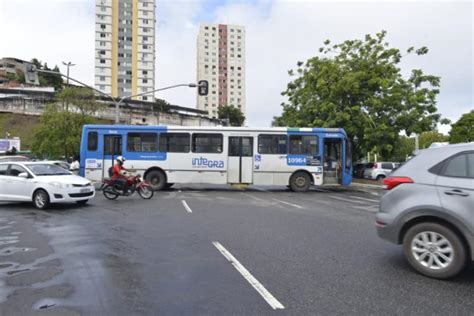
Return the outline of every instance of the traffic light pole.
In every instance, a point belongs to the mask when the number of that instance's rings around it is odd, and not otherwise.
[[[122,97],[118,102],[115,102],[115,124],[119,124],[120,121],[119,116],[120,106],[123,101],[127,99],[131,99],[132,98],[149,94],[152,94],[156,92],[170,89],[180,87],[187,87],[194,88],[198,86],[198,85],[194,83],[189,83],[191,84],[179,84],[166,87],[157,89],[154,90],[141,93]]]

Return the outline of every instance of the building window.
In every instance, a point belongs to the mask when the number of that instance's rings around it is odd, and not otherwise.
[[[159,140],[159,151],[162,152],[188,153],[190,150],[190,133],[160,133]]]
[[[105,64],[105,60],[103,59],[101,59],[100,62],[101,64]]]
[[[156,133],[128,133],[127,138],[127,150],[131,152],[156,152],[158,147],[157,144],[158,137]]]
[[[146,24],[148,24],[148,20],[147,19],[143,19],[143,23]]]
[[[143,7],[147,7],[148,5],[148,3],[147,2],[143,2]]]
[[[258,152],[261,154],[287,154],[287,140],[286,135],[263,135],[263,134],[258,136]]]
[[[148,37],[147,36],[143,36],[143,40],[144,42],[148,41]]]
[[[222,153],[223,147],[223,134],[214,134],[194,133],[192,136],[192,152],[197,153]]]
[[[107,44],[103,41],[100,41],[100,46],[104,46]]]
[[[100,76],[100,81],[105,81],[105,76]]]
[[[148,73],[148,71],[144,70],[142,71],[143,75],[147,75]]]
[[[149,99],[148,98],[147,96],[143,96],[142,99],[143,100],[145,101]]]
[[[148,79],[144,79],[142,80],[144,84],[148,83]]]
[[[143,11],[143,15],[146,16],[148,15],[148,11]]]
[[[104,33],[100,33],[100,37],[103,38],[107,37],[106,36],[106,34]]]
[[[207,30],[210,28],[207,26],[205,26],[204,29]]]

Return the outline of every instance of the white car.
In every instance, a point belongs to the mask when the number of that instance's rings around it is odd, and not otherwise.
[[[0,164],[0,201],[32,201],[35,206],[39,209],[44,209],[48,207],[50,203],[75,202],[82,205],[86,204],[89,200],[95,196],[95,189],[89,180],[79,176],[74,175],[70,172],[54,164],[42,162],[6,162]]]

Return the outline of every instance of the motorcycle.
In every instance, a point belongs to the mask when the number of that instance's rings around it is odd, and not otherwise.
[[[105,197],[110,200],[114,200],[121,196],[129,196],[136,192],[144,199],[151,199],[154,194],[151,185],[141,179],[141,175],[137,174],[139,175],[131,176],[126,179],[128,183],[128,188],[127,192],[116,180],[117,179],[105,178],[103,179],[102,190]]]

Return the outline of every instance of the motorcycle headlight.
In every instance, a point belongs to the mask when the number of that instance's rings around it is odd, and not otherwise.
[[[61,183],[57,182],[54,182],[50,183],[51,185],[56,187],[59,188],[71,188],[72,186],[72,184]]]

